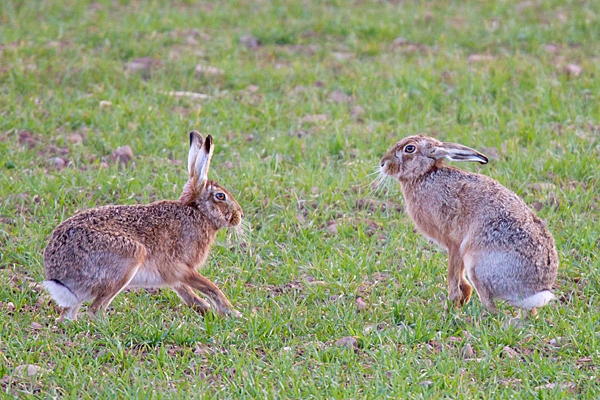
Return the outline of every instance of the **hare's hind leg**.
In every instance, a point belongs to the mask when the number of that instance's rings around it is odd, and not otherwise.
[[[183,301],[186,305],[191,307],[195,309],[202,314],[204,314],[210,310],[210,304],[196,294],[190,286],[184,284],[180,284],[177,286],[173,286],[172,288],[178,295]]]
[[[60,315],[59,316],[56,320],[56,322],[63,322],[65,318],[69,320],[76,320],[77,318],[77,314],[82,304],[82,302],[79,303],[73,306],[63,308]]]
[[[143,263],[146,255],[146,251],[144,247],[137,243],[131,243],[134,247],[133,251],[126,256],[117,255],[113,253],[106,256],[103,260],[107,266],[107,270],[114,275],[109,279],[100,287],[96,289],[97,295],[89,308],[89,312],[97,316],[103,313],[112,301],[121,291],[127,287]]]
[[[183,281],[186,284],[206,295],[214,305],[218,313],[227,315],[231,315],[235,317],[240,317],[241,315],[238,311],[234,309],[229,301],[218,287],[208,279],[204,277],[191,268],[186,274]]]
[[[494,302],[494,295],[487,282],[483,281],[479,275],[481,272],[486,270],[486,266],[481,264],[482,260],[476,256],[475,256],[469,254],[464,256],[464,262],[467,274],[477,293],[480,300],[489,313],[494,314],[498,312]]]

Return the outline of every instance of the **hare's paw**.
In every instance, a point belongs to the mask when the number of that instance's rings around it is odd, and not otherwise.
[[[472,292],[472,288],[470,284],[465,280],[464,280],[456,287],[449,289],[449,299],[453,302],[454,306],[458,308],[463,306],[469,302],[471,297]]]
[[[239,319],[243,317],[243,314],[239,311],[235,309],[231,309],[231,311],[229,315],[233,318]]]
[[[203,315],[210,311],[211,308],[209,303],[206,301],[202,299],[198,298],[199,299],[194,299],[193,304],[192,302],[189,306],[194,310],[200,314]]]

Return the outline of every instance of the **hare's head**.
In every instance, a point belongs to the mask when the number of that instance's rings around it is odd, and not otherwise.
[[[194,207],[200,210],[213,225],[218,228],[225,228],[237,226],[241,223],[244,215],[243,211],[238,203],[228,191],[216,182],[207,179],[210,162],[214,150],[212,137],[208,135],[205,140],[196,130],[190,133],[190,147],[188,157],[188,164],[189,178],[180,197],[180,201],[187,205]]]
[[[446,158],[453,161],[473,161],[485,164],[489,161],[484,155],[472,149],[462,145],[454,143],[443,143],[433,138],[421,135],[417,135],[404,138],[395,144],[386,154],[381,160],[381,167],[380,171],[384,174],[402,181],[411,181],[419,178],[427,173],[435,167],[440,167],[443,159]]]

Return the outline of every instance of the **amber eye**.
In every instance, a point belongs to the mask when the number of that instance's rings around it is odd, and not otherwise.
[[[416,146],[412,145],[407,145],[406,147],[405,145],[404,151],[407,153],[414,153],[416,149]]]
[[[220,192],[219,192],[214,195],[214,196],[216,200],[221,201],[225,201],[226,199],[226,195],[224,193]]]

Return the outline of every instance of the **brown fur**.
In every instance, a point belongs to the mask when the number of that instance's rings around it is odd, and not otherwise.
[[[483,304],[489,310],[495,313],[494,299],[508,300],[511,304],[525,309],[545,305],[553,296],[550,291],[557,275],[558,259],[553,238],[542,221],[535,215],[517,195],[491,178],[444,165],[442,160],[487,162],[487,158],[473,149],[454,143],[443,143],[433,138],[418,135],[405,138],[392,147],[381,160],[381,173],[399,180],[405,199],[408,213],[420,232],[447,250],[449,255],[448,278],[449,297],[458,307],[468,302],[471,295],[471,287],[465,276],[465,269]]]
[[[238,226],[243,216],[243,211],[230,193],[215,182],[206,179],[212,148],[212,139],[209,135],[205,141],[195,130],[191,134],[190,161],[190,177],[179,200],[165,200],[146,205],[106,206],[83,211],[61,223],[52,234],[43,255],[47,280],[45,284],[55,299],[67,304],[60,317],[74,319],[82,302],[93,301],[89,309],[93,313],[102,312],[119,292],[127,287],[172,287],[187,305],[195,307],[201,312],[206,312],[210,305],[193,293],[195,289],[206,295],[217,312],[223,314],[238,314],[223,293],[209,280],[203,277],[196,271],[207,259],[211,245],[219,228]],[[217,194],[226,196],[225,200],[218,200]],[[203,172],[198,172],[202,166],[206,167]]]

